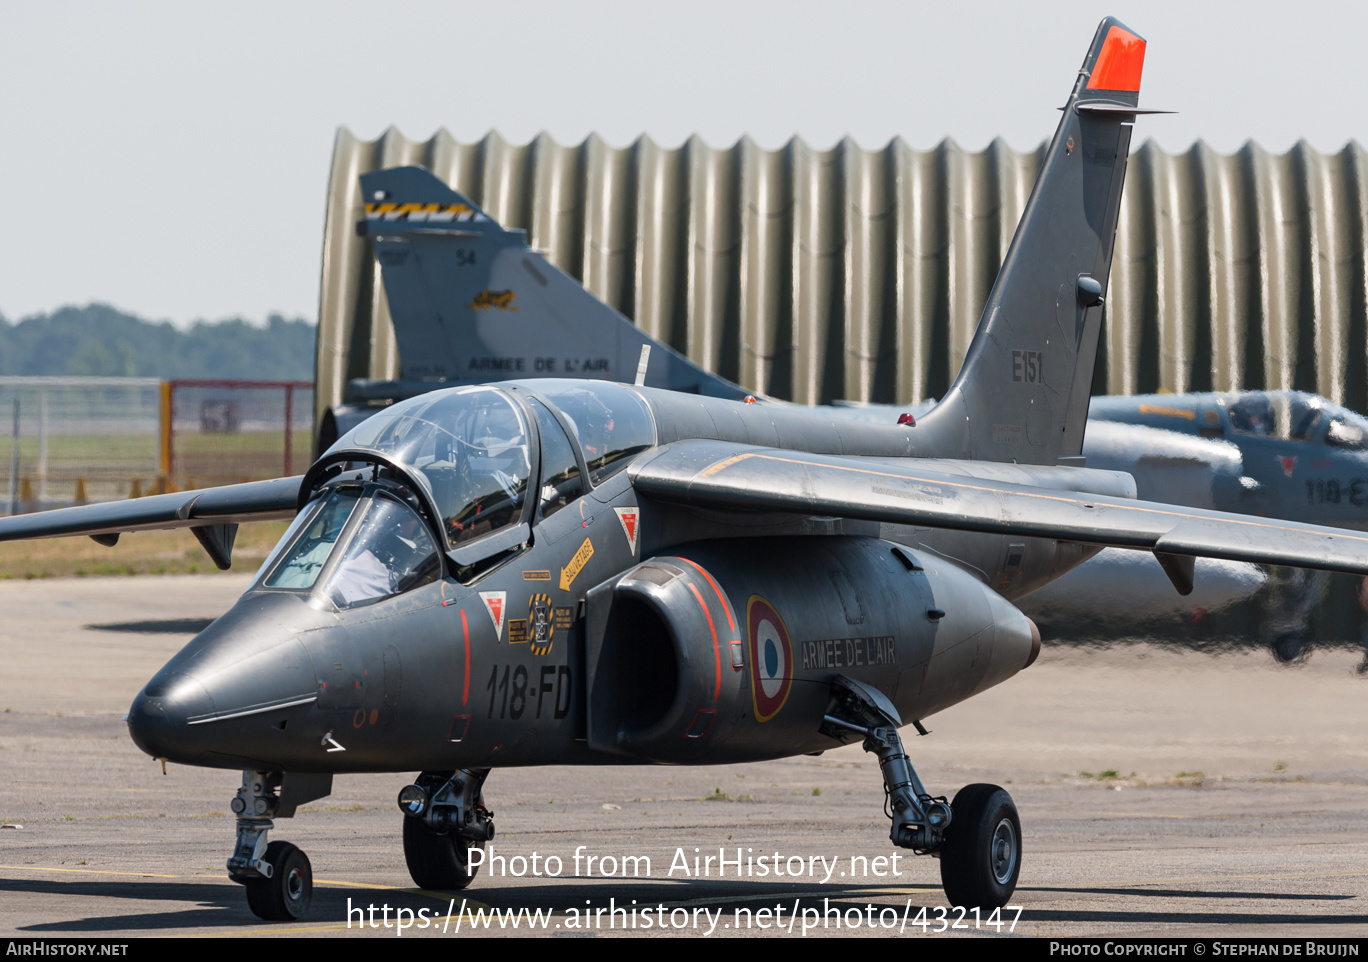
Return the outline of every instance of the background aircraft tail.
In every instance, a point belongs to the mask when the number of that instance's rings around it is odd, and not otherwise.
[[[1137,110],[1145,41],[1112,17],[1100,24],[1072,91],[958,377],[941,403],[919,421],[919,449],[941,456],[1040,464],[1069,463],[1080,457],[1133,121]]]
[[[529,377],[582,377],[630,382],[637,380],[643,345],[651,345],[644,384],[728,398],[744,397],[745,390],[700,368],[645,333],[527,246],[525,232],[503,228],[473,203],[422,167],[404,167],[365,173],[360,178],[366,214],[357,231],[371,238],[379,261],[399,350],[403,383],[396,387],[422,391],[437,382],[456,384]]]

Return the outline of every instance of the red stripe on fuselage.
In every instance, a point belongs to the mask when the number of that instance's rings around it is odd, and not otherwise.
[[[705,578],[718,596],[728,620],[732,633],[736,634],[736,624],[729,606],[718,585],[707,571],[702,567],[689,559],[680,557],[685,561],[697,569]]]
[[[460,613],[464,639],[465,653],[465,664],[462,705],[466,706],[468,699],[470,672],[470,642],[467,618],[463,607]]]
[[[689,582],[688,587],[694,594],[703,610],[709,626],[714,644],[716,671],[716,681],[714,697],[715,702],[720,697],[721,677],[720,647],[715,627],[707,606],[698,590],[693,584]]]

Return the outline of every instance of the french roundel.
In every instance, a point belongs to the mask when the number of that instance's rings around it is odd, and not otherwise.
[[[765,722],[775,716],[783,706],[791,689],[793,660],[791,643],[784,621],[771,604],[759,595],[752,595],[747,603],[747,619],[750,674],[755,715],[758,722]]]

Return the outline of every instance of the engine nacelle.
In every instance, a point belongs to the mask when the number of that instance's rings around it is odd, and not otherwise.
[[[589,746],[594,750],[665,763],[728,762],[778,757],[836,746],[817,731],[829,706],[831,678],[843,674],[870,683],[888,695],[907,722],[923,718],[1003,681],[1032,662],[1039,650],[1039,634],[1029,619],[970,573],[938,557],[872,538],[796,537],[699,542],[648,560],[588,593],[586,643]]]

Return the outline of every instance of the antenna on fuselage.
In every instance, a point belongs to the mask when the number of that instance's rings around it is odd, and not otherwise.
[[[648,343],[642,345],[640,358],[635,380],[634,385],[640,387],[645,385],[646,376],[651,349],[651,345]]]

